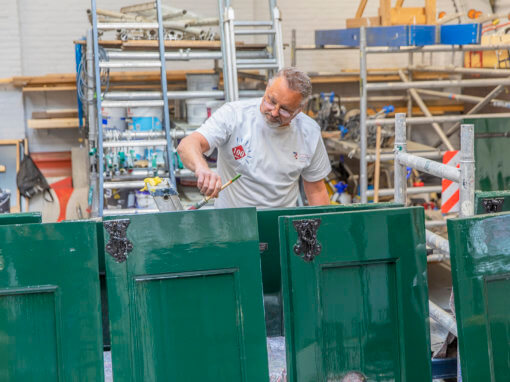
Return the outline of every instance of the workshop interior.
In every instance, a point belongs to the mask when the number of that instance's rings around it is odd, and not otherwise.
[[[510,0],[263,0],[88,0],[71,2],[14,0],[0,6],[0,48],[0,196],[0,382],[58,381],[133,382],[509,382],[510,373]]]

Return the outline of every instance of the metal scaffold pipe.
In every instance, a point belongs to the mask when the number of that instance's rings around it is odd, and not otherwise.
[[[410,154],[403,152],[396,152],[395,159],[401,164],[415,169],[441,178],[445,178],[455,182],[460,182],[460,170],[455,167],[446,165],[435,161]]]
[[[452,66],[433,66],[417,65],[407,68],[412,71],[429,72],[453,73],[464,74],[478,75],[497,76],[507,77],[510,76],[510,69],[500,69],[478,68],[467,68]]]
[[[439,185],[440,186],[433,186],[413,187],[406,188],[407,194],[421,194],[426,193],[441,192],[443,188]],[[394,196],[395,194],[395,189],[391,188],[392,189],[379,189],[378,193],[380,197],[389,196]],[[374,190],[367,190],[367,196],[370,197],[374,196]]]
[[[506,87],[502,85],[498,85],[497,87],[493,89],[490,93],[465,114],[465,116],[471,116],[481,110],[503,91]],[[446,134],[450,136],[457,131],[460,126],[460,122],[458,122],[448,130]]]
[[[459,186],[459,202],[460,206],[459,215],[461,217],[471,216],[474,215],[474,199],[475,177],[474,139],[474,125],[470,124],[463,124],[461,127],[461,139],[460,162],[460,170],[461,180]]]
[[[431,318],[438,323],[444,328],[457,337],[458,336],[457,325],[454,317],[442,309],[436,304],[429,300],[429,314]]]
[[[478,51],[506,50],[510,50],[510,45],[506,44],[501,44],[497,45],[475,45],[453,46],[439,46],[417,47],[404,48],[396,47],[397,48],[389,47],[391,48],[383,47],[372,47],[367,49],[367,53],[374,54],[383,54],[406,53],[412,52],[419,53],[444,52],[455,52]],[[338,47],[338,49],[356,49],[358,48],[352,47]]]
[[[426,230],[426,243],[431,247],[438,250],[439,251],[444,254],[449,255],[450,253],[449,245],[449,241],[446,239],[432,232],[433,231]]]
[[[395,133],[394,152],[395,156],[394,169],[394,189],[395,187],[394,199],[395,203],[400,203],[405,205],[407,200],[406,173],[406,167],[397,161],[397,155],[403,153],[407,153],[406,128],[406,122],[405,113],[397,113],[395,121]]]
[[[414,88],[409,88],[409,92],[422,111],[426,117],[432,117],[432,114],[427,107],[420,96]],[[452,145],[440,126],[437,122],[432,122],[431,124],[434,129],[440,138],[442,142],[447,148],[448,150],[453,151],[454,149],[453,145]],[[402,70],[399,70],[399,75],[401,79],[404,83],[411,83],[407,77]]]
[[[360,98],[361,96],[360,105],[360,189],[361,203],[367,203],[367,194],[366,194],[368,186],[367,171],[367,161],[366,157],[367,149],[367,85],[367,61],[366,50],[367,46],[366,33],[366,28],[361,25],[360,32]]]
[[[421,81],[415,81],[404,83],[397,82],[377,83],[370,83],[366,85],[369,91],[385,90],[407,90],[413,88],[432,88],[455,87],[486,87],[502,85],[510,85],[510,79],[508,78],[503,79],[495,78],[488,79],[471,79],[449,80]]]
[[[430,90],[422,89],[416,89],[417,92],[421,94],[435,97],[444,98],[466,102],[473,103],[479,103],[480,101],[484,101],[487,97],[482,97],[462,94]],[[496,107],[509,108],[510,110],[510,101],[498,99],[492,99],[490,102],[492,106]]]
[[[446,116],[422,117],[415,117],[407,118],[406,121],[407,124],[428,124],[432,122],[454,122],[461,121],[466,118],[466,115],[450,115]],[[505,118],[510,118],[510,113],[494,113],[490,114],[477,114],[469,115],[468,119],[482,119]],[[366,121],[368,126],[378,125],[385,126],[389,126],[395,124],[395,119],[370,119]]]

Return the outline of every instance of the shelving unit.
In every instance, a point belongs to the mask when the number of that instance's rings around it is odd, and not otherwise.
[[[146,22],[106,23],[98,22],[96,0],[92,0],[91,15],[93,26],[87,37],[87,114],[89,129],[89,140],[91,152],[96,154],[92,160],[91,186],[94,191],[93,211],[98,215],[127,212],[127,210],[117,210],[107,211],[104,207],[104,191],[112,189],[134,189],[143,187],[143,178],[153,175],[138,167],[126,174],[118,174],[107,180],[102,169],[105,158],[105,150],[139,147],[160,147],[165,149],[165,167],[154,171],[154,175],[168,177],[175,186],[177,178],[194,176],[189,170],[176,169],[174,164],[176,140],[190,133],[197,127],[178,121],[170,121],[169,100],[212,99],[231,101],[244,97],[254,97],[263,95],[262,90],[239,90],[238,77],[261,77],[258,71],[267,69],[267,77],[283,66],[283,46],[281,38],[280,14],[275,1],[270,0],[271,21],[237,21],[234,17],[234,11],[229,1],[218,0],[221,41],[164,41],[164,29],[161,16],[162,8],[160,0],[154,3],[159,22]],[[212,60],[217,64],[222,63],[223,90],[196,91],[176,89],[169,90],[166,63],[192,60]],[[124,108],[128,107],[162,107],[163,111],[163,131],[143,132],[124,132],[117,134],[104,131],[99,121],[103,121],[102,108]],[[159,69],[160,89],[148,88],[137,89],[132,86],[122,89],[117,86],[112,90],[101,84],[101,71],[107,71],[112,79],[119,70],[127,70],[134,75],[146,69]],[[99,31],[111,31],[119,28],[141,30],[145,29],[158,30],[158,40],[141,40],[125,41],[99,40]],[[269,35],[268,44],[247,44],[237,40],[237,36],[248,36],[253,35]],[[252,68],[258,73],[248,73]],[[159,53],[153,50],[158,47]],[[101,98],[94,95],[101,94]]]

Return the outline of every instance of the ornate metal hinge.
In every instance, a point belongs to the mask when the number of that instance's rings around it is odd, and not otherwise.
[[[486,213],[497,213],[502,211],[504,202],[504,198],[488,198],[482,200],[482,203]]]
[[[321,254],[322,246],[317,240],[317,232],[322,220],[319,218],[315,219],[296,220],[292,222],[298,234],[298,240],[294,247],[294,252],[302,258],[306,262],[312,262],[317,255]]]
[[[108,243],[106,245],[106,252],[112,256],[117,263],[121,263],[127,260],[129,252],[131,252],[133,248],[133,244],[126,236],[128,227],[130,223],[130,219],[121,219],[117,220],[112,220],[103,222],[103,224],[110,236]]]

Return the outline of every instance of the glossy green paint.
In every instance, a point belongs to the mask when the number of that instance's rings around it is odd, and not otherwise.
[[[430,339],[428,321],[428,298],[424,215],[422,207],[412,207],[296,216],[279,218],[282,260],[282,278],[287,356],[288,382],[339,381],[348,371],[360,371],[371,381],[431,382],[430,357]],[[298,239],[293,220],[321,218],[317,238],[323,249],[313,261],[308,263],[294,253],[294,246]]]
[[[497,134],[510,132],[510,120],[506,118],[489,119],[465,119],[464,123],[475,124],[475,160],[476,164],[475,177],[475,188],[482,191],[489,191],[506,190],[510,189],[510,162],[509,158],[510,146],[510,138],[506,137],[477,137],[477,134]]]
[[[0,225],[18,224],[35,223],[41,223],[42,219],[41,218],[41,213],[37,212],[31,212],[27,213],[22,213],[4,214],[0,214]]]
[[[53,224],[29,224],[0,226],[0,382],[25,381],[50,382],[77,381],[102,381],[104,377],[97,263],[97,240],[95,222],[66,222]]]
[[[470,218],[448,220],[448,230],[450,241],[450,251],[459,341],[463,382],[505,382],[510,380],[510,238],[510,213],[483,215]]]
[[[266,209],[258,210],[257,214],[259,237],[260,243],[267,243],[267,249],[261,253],[262,273],[264,293],[279,293],[281,289],[280,247],[278,233],[278,218],[281,216],[286,216],[335,212],[376,209],[398,207],[399,205],[391,203],[382,203],[372,204],[361,204],[297,207],[273,209]]]
[[[510,211],[510,191],[487,191],[489,192],[475,191],[475,214],[479,215],[482,214],[486,214],[486,212],[483,204],[484,200],[489,199],[503,199],[503,203],[501,212]]]
[[[132,381],[168,381],[179,382],[230,381],[258,382],[268,380],[267,354],[256,216],[255,208],[201,210],[126,216],[131,221],[126,234],[135,247],[125,263],[116,263],[113,257],[106,253],[106,264],[113,359],[115,382]],[[105,240],[110,239],[105,230]]]

